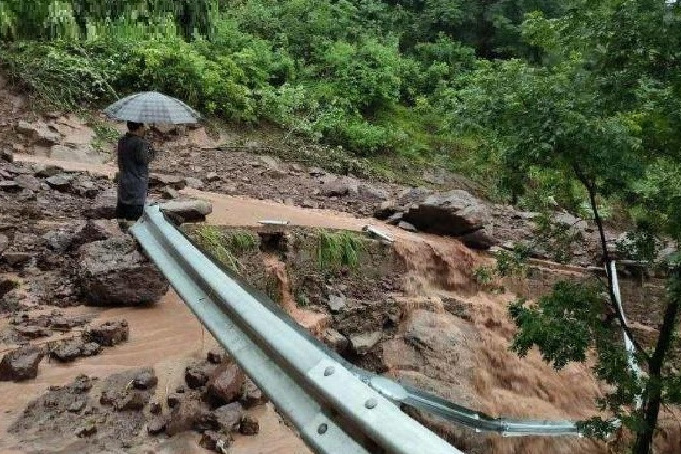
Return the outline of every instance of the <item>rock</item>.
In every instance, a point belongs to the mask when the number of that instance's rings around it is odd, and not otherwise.
[[[98,379],[95,377],[89,377],[86,375],[78,375],[75,379],[73,383],[69,387],[72,393],[77,394],[84,394],[89,392],[92,388],[92,382]]]
[[[83,345],[81,351],[82,356],[88,357],[91,356],[95,356],[102,352],[102,347],[100,344],[93,342],[89,342],[84,344]]]
[[[207,384],[211,376],[215,370],[215,366],[210,364],[198,363],[185,367],[185,381],[190,389],[197,389]]]
[[[82,352],[83,342],[77,340],[75,341],[67,341],[59,343],[58,345],[50,350],[50,356],[60,362],[71,362],[80,357]]]
[[[182,398],[181,394],[175,393],[170,393],[169,395],[168,393],[167,401],[169,408],[173,409],[177,407],[181,402]]]
[[[147,432],[152,435],[156,435],[162,433],[166,429],[167,421],[165,417],[157,415],[153,418],[147,423]]]
[[[355,180],[348,178],[339,178],[334,181],[324,184],[321,190],[322,194],[326,196],[344,196],[349,194],[353,195],[358,193],[358,184]]]
[[[233,402],[231,403],[220,407],[214,411],[217,422],[220,429],[226,432],[231,432],[237,430],[243,415],[243,406],[238,402]]]
[[[206,181],[211,182],[215,182],[220,181],[223,179],[222,178],[219,174],[212,172],[207,174],[206,175]]]
[[[166,428],[166,432],[169,436],[173,436],[178,433],[190,430],[201,432],[208,430],[219,430],[219,425],[215,414],[209,410],[203,407],[201,403],[194,400],[183,400],[179,405],[175,407],[171,413],[169,422]]]
[[[196,178],[192,177],[185,177],[186,185],[191,188],[197,190],[203,190],[205,185],[202,181]]]
[[[63,172],[64,170],[62,167],[54,165],[38,164],[34,164],[33,168],[34,172],[34,176],[44,178],[51,177]]]
[[[143,371],[134,378],[132,383],[134,388],[138,390],[150,390],[157,386],[158,381],[158,377],[154,373],[150,371]]]
[[[336,314],[340,312],[345,308],[346,304],[346,298],[343,296],[331,295],[329,297],[328,306],[332,314]]]
[[[214,364],[220,364],[225,361],[228,357],[226,352],[220,348],[215,349],[211,349],[207,354],[206,359],[209,363]]]
[[[42,327],[36,326],[22,326],[16,328],[17,333],[26,338],[30,339],[34,339],[42,337],[47,337],[51,335],[50,331],[49,331]]]
[[[403,230],[411,232],[417,232],[417,230],[414,225],[411,224],[407,222],[401,221],[398,223],[398,227]]]
[[[23,190],[22,186],[15,181],[13,180],[3,180],[5,181],[0,181],[0,189],[1,191],[10,192],[17,192]]]
[[[577,230],[587,230],[588,225],[585,221],[577,217],[566,211],[561,212],[553,214],[553,222],[557,224],[561,224],[570,228],[573,228]]]
[[[25,264],[31,260],[34,256],[32,253],[6,250],[2,253],[2,257],[9,265],[13,267],[17,267]]]
[[[266,398],[262,392],[254,382],[249,378],[247,376],[242,387],[242,395],[240,400],[243,404],[245,408],[251,408],[255,406],[265,402]]]
[[[19,175],[13,179],[14,181],[23,188],[36,192],[40,191],[41,187],[40,181],[35,176],[31,175]]]
[[[180,195],[177,191],[172,188],[168,186],[167,186],[162,189],[161,194],[163,199],[168,200],[176,199],[180,197]]]
[[[155,400],[149,403],[149,410],[151,414],[160,414],[162,411],[162,407],[161,403]]]
[[[0,381],[22,381],[36,378],[38,373],[38,366],[43,357],[44,353],[40,348],[32,346],[24,346],[5,354],[0,362]]]
[[[323,338],[324,343],[329,346],[339,354],[344,352],[347,348],[349,344],[349,340],[339,332],[332,328],[327,328],[324,333]]]
[[[93,435],[97,432],[97,428],[94,423],[90,423],[83,426],[82,426],[75,430],[75,435],[79,438],[85,438],[89,437]]]
[[[381,189],[378,189],[371,185],[366,184],[362,184],[358,186],[359,194],[365,197],[372,199],[381,200],[385,201],[389,197],[387,192]]]
[[[0,233],[0,253],[4,252],[7,248],[8,247],[10,242],[8,237],[7,236],[7,235]]]
[[[109,347],[117,345],[128,340],[129,332],[128,324],[126,320],[121,320],[119,321],[111,321],[95,326],[88,328],[83,334],[83,336],[87,341],[94,342],[100,345]]]
[[[80,248],[80,259],[77,270],[77,282],[88,304],[98,306],[137,306],[157,303],[169,289],[169,284],[159,270],[137,250],[137,243],[131,237],[122,237],[89,243]]]
[[[209,202],[201,200],[184,200],[182,201],[173,201],[164,203],[159,205],[159,208],[164,212],[177,217],[183,222],[204,222],[208,214],[212,213],[212,206]]]
[[[373,217],[380,220],[385,220],[396,213],[398,210],[397,203],[394,201],[384,201],[374,210]]]
[[[186,179],[180,176],[153,173],[149,175],[149,187],[151,188],[156,187],[169,186],[176,190],[180,190],[184,189],[187,184]]]
[[[124,411],[139,411],[143,410],[145,406],[149,399],[149,394],[144,392],[138,391],[132,391],[118,398],[114,403],[114,409],[119,412]]]
[[[86,399],[81,398],[77,398],[79,399],[76,399],[68,406],[67,411],[71,412],[72,413],[80,413],[85,407],[87,403]]]
[[[207,394],[215,403],[222,404],[226,404],[236,401],[241,395],[241,391],[244,380],[244,376],[239,367],[235,364],[226,364],[220,366],[211,377],[208,383],[207,390]]]
[[[445,193],[438,193],[430,196],[420,203],[406,212],[402,219],[421,231],[432,233],[461,237],[466,245],[473,248],[486,249],[496,242],[491,238],[492,219],[490,211],[484,203],[465,191],[455,190]]]
[[[46,181],[49,186],[53,189],[64,192],[70,189],[75,178],[71,175],[62,173],[47,178]]]
[[[303,208],[310,209],[318,209],[319,207],[319,203],[314,201],[308,200],[306,200],[301,203],[301,207]]]
[[[201,439],[199,443],[200,447],[210,451],[214,451],[220,453],[226,453],[228,449],[231,445],[232,441],[231,437],[227,435],[213,431],[205,431],[202,435]]]
[[[403,222],[402,220],[404,216],[404,212],[397,212],[389,216],[386,220],[385,218],[385,222],[391,225],[399,225],[399,223]],[[406,221],[405,224],[407,224]]]
[[[370,333],[355,335],[350,338],[350,344],[354,352],[359,355],[365,355],[380,341],[381,337],[381,332],[374,332]]]
[[[325,175],[326,173],[324,170],[319,167],[310,167],[309,170],[309,174],[314,177]]]
[[[11,163],[15,162],[14,161],[14,156],[12,150],[6,149],[2,149],[0,152],[0,160]]]
[[[84,215],[90,219],[116,219],[117,191],[114,189],[106,191],[101,192],[96,196],[92,204],[84,210]]]
[[[57,144],[61,139],[61,135],[57,133],[52,132],[47,124],[40,122],[32,124],[25,121],[19,121],[16,127],[16,131],[34,140],[38,145],[47,146],[51,146]]]
[[[246,415],[241,418],[240,424],[240,433],[247,436],[251,436],[255,435],[259,433],[259,424],[258,420],[251,416]]]

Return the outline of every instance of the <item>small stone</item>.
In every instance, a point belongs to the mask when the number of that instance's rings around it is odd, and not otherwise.
[[[128,393],[124,397],[120,398],[114,403],[114,407],[116,411],[139,411],[143,410],[148,400],[149,394],[138,391],[133,391]]]
[[[360,334],[350,337],[350,344],[355,353],[359,355],[364,355],[368,353],[370,349],[374,347],[381,339],[381,332],[375,332],[371,333]]]
[[[96,426],[92,423],[91,423],[84,426],[82,426],[77,429],[76,428],[75,435],[79,438],[84,438],[89,437],[93,435],[97,432],[97,430]]]
[[[202,403],[192,400],[184,400],[179,406],[175,407],[171,413],[169,422],[166,429],[167,434],[171,436],[184,431],[191,430],[202,432],[208,430],[217,430],[219,425],[215,414],[203,407]]]
[[[174,393],[170,393],[167,398],[167,401],[169,408],[173,409],[175,408],[180,404],[182,399],[180,394]]]
[[[135,377],[133,381],[133,388],[140,390],[149,390],[154,388],[158,384],[158,379],[156,375],[148,371],[144,371]]]
[[[155,400],[149,404],[149,410],[151,414],[158,414],[162,412],[162,407],[161,403]]]
[[[400,221],[398,224],[398,227],[406,231],[413,232],[417,232],[417,230],[413,225],[409,223],[404,221]]]
[[[64,191],[70,188],[74,179],[74,177],[70,175],[66,174],[57,174],[46,179],[47,184],[52,188],[60,191]]]
[[[244,380],[244,376],[239,367],[235,364],[220,365],[220,367],[210,379],[207,390],[209,397],[218,403],[227,404],[236,400],[241,396],[241,390]]]
[[[213,431],[205,431],[203,434],[199,444],[203,448],[210,451],[225,452],[230,446],[232,442],[231,436],[220,433]]]
[[[240,424],[240,433],[244,435],[251,436],[258,434],[259,430],[259,424],[258,420],[251,416],[246,415],[241,418]]]
[[[114,346],[127,341],[129,334],[129,328],[126,320],[121,320],[119,321],[111,321],[90,328],[84,333],[84,337],[89,341],[95,342],[103,346]]]
[[[16,328],[17,333],[24,337],[29,339],[33,339],[50,336],[50,332],[44,328],[37,326],[22,326]]]
[[[97,343],[93,342],[90,342],[83,344],[81,351],[82,356],[86,356],[86,357],[99,355],[98,354],[102,352],[102,346]]]
[[[199,363],[188,366],[185,369],[185,381],[190,389],[196,389],[201,387],[208,383],[210,376],[214,371],[215,367],[211,365]]]
[[[243,406],[238,402],[234,402],[222,406],[215,410],[214,412],[219,428],[226,432],[231,432],[238,429],[241,420],[243,416]]]
[[[86,404],[86,400],[81,398],[74,400],[70,405],[69,404],[68,411],[74,413],[79,413],[85,408]]]
[[[244,382],[242,389],[242,394],[241,401],[245,408],[251,408],[255,406],[265,402],[266,398],[262,392],[258,387],[251,379],[247,377]]]
[[[22,190],[22,186],[15,181],[13,180],[6,180],[4,181],[0,181],[0,190],[7,192],[17,192]]]
[[[202,181],[196,178],[192,177],[186,177],[185,180],[187,184],[187,186],[193,189],[198,190],[203,190],[205,185]]]
[[[14,158],[12,150],[6,149],[2,149],[2,151],[0,151],[0,160],[7,162],[12,163],[14,162]]]
[[[329,308],[334,315],[342,311],[346,306],[346,299],[344,296],[330,295],[328,303]]]
[[[83,345],[82,341],[65,341],[67,342],[62,342],[55,347],[51,349],[50,354],[51,357],[61,362],[72,362],[81,355]]]
[[[156,416],[150,420],[147,424],[147,432],[152,435],[155,435],[165,431],[167,423],[167,419],[161,416]]]
[[[220,175],[216,173],[212,172],[207,174],[206,175],[206,181],[211,182],[216,182],[221,180],[222,179]]]
[[[338,353],[343,353],[347,348],[349,344],[349,340],[339,332],[332,328],[327,328],[324,333],[323,338],[324,343],[328,345],[332,348]]]
[[[221,364],[227,358],[227,354],[221,349],[213,349],[208,352],[206,358],[209,363],[214,364]]]
[[[179,198],[179,193],[174,189],[170,187],[166,186],[161,192],[163,199],[170,200]]]

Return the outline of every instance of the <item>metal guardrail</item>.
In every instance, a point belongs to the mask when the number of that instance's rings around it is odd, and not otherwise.
[[[311,336],[279,308],[211,261],[165,218],[158,206],[146,207],[144,218],[130,230],[193,312],[281,411],[291,420],[307,443],[318,453],[356,453],[384,451],[398,453],[459,453],[455,449],[400,411],[396,404],[408,405],[477,431],[496,432],[508,437],[525,436],[582,436],[573,421],[543,421],[496,418],[449,402],[434,395],[368,372],[349,363]]]
[[[131,231],[192,311],[276,406],[296,427],[305,441],[315,451],[323,454],[386,452],[402,454],[455,454],[460,452],[404,413],[394,404],[366,384],[330,355],[271,310],[240,283],[197,250],[186,237],[165,219],[158,206],[146,207],[143,219],[132,227]]]

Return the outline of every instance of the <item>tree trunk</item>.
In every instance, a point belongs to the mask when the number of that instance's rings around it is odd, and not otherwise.
[[[633,452],[635,454],[650,454],[654,435],[657,425],[661,400],[661,375],[666,356],[669,350],[673,336],[677,317],[681,303],[681,272],[677,269],[672,269],[669,280],[669,302],[666,308],[663,321],[655,350],[649,362],[649,378],[645,394],[645,404],[643,410],[645,425],[644,431],[638,433]]]
[[[612,307],[624,331],[629,337],[637,352],[645,357],[648,362],[650,359],[641,345],[637,342],[629,328],[625,322],[624,316],[620,310],[617,303],[614,290],[613,277],[611,274],[609,253],[607,247],[607,241],[605,236],[603,224],[598,209],[596,199],[596,193],[594,188],[581,174],[576,168],[575,170],[578,177],[589,193],[590,203],[594,217],[599,233],[604,262],[605,262],[609,296]]]

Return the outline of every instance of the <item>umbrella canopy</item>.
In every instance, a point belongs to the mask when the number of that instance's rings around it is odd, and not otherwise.
[[[140,123],[163,124],[192,124],[197,122],[201,117],[199,113],[179,100],[162,94],[157,92],[152,91],[138,93],[127,97],[120,100],[105,109],[104,113],[116,119]]]

